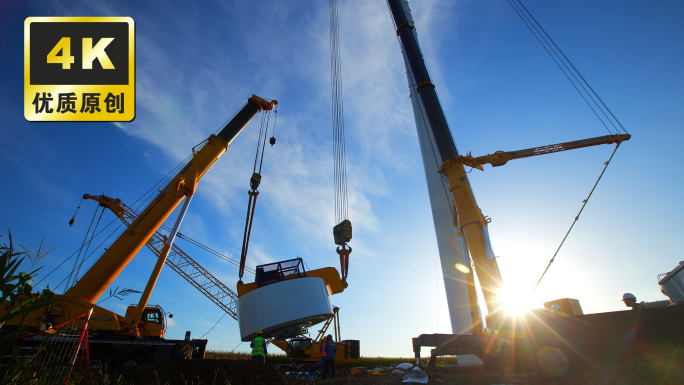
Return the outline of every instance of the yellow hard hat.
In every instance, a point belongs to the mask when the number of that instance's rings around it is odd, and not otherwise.
[[[258,335],[262,335],[263,334],[262,330],[257,330],[256,334]]]

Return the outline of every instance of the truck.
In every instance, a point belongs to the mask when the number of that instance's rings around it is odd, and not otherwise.
[[[27,332],[36,333],[51,329],[53,325],[61,325],[85,313],[90,314],[87,330],[91,365],[99,367],[109,360],[113,366],[129,366],[172,359],[203,359],[207,343],[207,339],[191,339],[188,331],[184,340],[166,339],[167,315],[161,306],[147,304],[161,271],[171,250],[180,225],[200,180],[229,146],[232,141],[259,112],[272,110],[277,103],[252,95],[247,102],[216,135],[212,134],[202,143],[199,149],[193,148],[193,154],[181,169],[137,217],[132,218],[126,229],[76,283],[62,294],[54,294],[55,303],[45,308],[29,313],[21,325],[22,318],[18,316],[6,322],[1,332],[5,334],[22,325]],[[160,227],[182,200],[183,204],[173,227],[156,246],[159,250],[157,262],[138,303],[130,306],[122,316],[95,304],[102,295],[142,247],[152,240]],[[8,302],[0,310],[0,317],[10,311]],[[18,344],[28,341],[33,336],[12,341]]]

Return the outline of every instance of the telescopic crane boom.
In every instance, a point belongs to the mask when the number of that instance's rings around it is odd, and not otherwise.
[[[498,359],[501,344],[512,342],[507,338],[499,338],[498,330],[510,332],[505,315],[501,308],[500,295],[504,288],[500,272],[492,250],[487,227],[489,219],[483,215],[476,202],[464,165],[483,170],[482,164],[501,166],[510,160],[602,144],[619,143],[630,139],[629,135],[612,135],[510,152],[500,152],[476,158],[469,154],[463,156],[458,153],[443,111],[426,67],[417,39],[410,10],[406,0],[387,0],[404,58],[426,176],[447,293],[454,334],[423,334],[412,340],[416,360],[420,359],[421,346],[434,346],[431,356],[443,355],[476,354],[491,368]],[[482,330],[478,313],[477,297],[474,293],[468,251],[476,270],[488,311],[487,330]],[[460,328],[454,321],[454,315],[463,326],[461,318],[466,308],[461,293],[456,293],[454,302],[449,297],[449,286],[460,291],[459,283],[468,283],[468,297],[473,328],[469,335],[469,328]],[[453,271],[455,258],[462,258],[457,253],[462,253],[465,258],[456,264],[456,269],[465,274],[463,278]],[[454,238],[450,221],[444,221],[445,217],[453,214],[453,224],[458,232]],[[530,342],[535,348],[541,346],[533,334]],[[459,264],[466,264],[465,268],[459,269]],[[450,307],[452,302],[456,304],[455,310]],[[442,174],[438,179],[435,172]],[[567,340],[561,339],[563,343],[568,344]],[[463,247],[456,247],[462,242]]]
[[[477,204],[462,164],[454,161],[459,155],[452,137],[442,108],[419,47],[418,41],[413,29],[413,21],[407,6],[405,7],[402,0],[388,0],[387,2],[393,17],[409,76],[410,86],[415,87],[415,94],[428,130],[435,146],[435,151],[438,163],[442,167],[438,170],[446,177],[455,208],[453,223],[458,224],[460,235],[464,236],[471,257],[477,271],[485,302],[490,312],[490,318],[500,306],[499,296],[503,285],[501,275],[493,254],[489,239],[487,225],[489,221],[482,213]],[[473,320],[473,332],[477,334],[481,333],[481,326],[476,326],[479,322],[479,313],[473,306],[471,297],[471,313]]]
[[[237,294],[216,278],[175,244],[171,248],[165,263],[233,318],[237,321],[236,304]],[[102,195],[96,196],[85,194],[83,198],[97,201],[100,206],[108,208],[126,225],[130,225],[134,219],[138,217],[138,213],[119,200]],[[145,244],[157,257],[161,257],[166,238],[161,232],[157,231]]]
[[[224,128],[216,135],[211,135],[201,149],[193,154],[192,158],[187,164],[143,211],[121,236],[110,246],[100,258],[84,275],[78,282],[67,291],[65,295],[77,298],[94,304],[102,294],[143,246],[162,224],[184,198],[193,196],[199,181],[213,164],[227,149],[230,143],[256,114],[262,110],[271,110],[276,101],[269,102],[253,95],[246,104]],[[167,242],[166,253],[170,247]]]
[[[630,139],[632,135],[626,134],[617,134],[561,143],[508,152],[500,151],[485,156],[473,157],[469,154],[465,156],[456,156],[454,160],[470,167],[483,170],[482,164],[490,164],[494,167],[505,165],[510,160],[536,156],[593,146],[605,144],[619,144]]]
[[[62,295],[54,295],[55,303],[48,308],[42,308],[26,315],[8,320],[4,325],[15,327],[23,323],[28,331],[36,333],[53,325],[60,325],[86,312],[92,315],[88,322],[91,362],[103,362],[110,360],[114,366],[178,359],[203,358],[207,342],[203,339],[191,339],[188,331],[184,340],[165,339],[166,325],[166,314],[160,306],[147,304],[163,266],[171,258],[176,270],[234,317],[235,295],[203,269],[172,244],[189,203],[196,190],[199,181],[226,150],[231,142],[258,112],[272,109],[277,101],[268,101],[253,95],[234,117],[215,135],[210,135],[179,172],[139,215],[111,198],[86,196],[109,208],[126,224],[127,228],[80,279]],[[120,315],[96,305],[97,300],[145,244],[153,248],[158,260],[138,304],[127,308],[125,315]],[[184,198],[184,203],[177,220],[167,237],[156,231]],[[7,304],[0,308],[0,317],[6,314],[9,308]]]

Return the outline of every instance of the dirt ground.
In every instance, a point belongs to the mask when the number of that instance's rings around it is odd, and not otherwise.
[[[162,362],[121,369],[116,372],[117,377],[121,373],[127,384],[144,385],[152,384],[171,385],[229,384],[234,385],[261,384],[288,385],[340,385],[344,384],[365,385],[378,385],[401,384],[403,379],[399,376],[381,375],[366,377],[351,377],[320,380],[306,380],[291,378],[272,364],[265,364],[248,360],[192,360]],[[627,362],[611,366],[609,365],[578,373],[574,373],[559,377],[552,377],[529,373],[509,373],[495,374],[483,372],[482,367],[450,367],[428,373],[429,385],[593,385],[684,385],[684,367],[671,362],[664,366],[642,365],[638,362]]]

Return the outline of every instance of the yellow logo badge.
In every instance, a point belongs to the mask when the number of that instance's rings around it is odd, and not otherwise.
[[[134,21],[129,17],[28,17],[24,25],[24,115],[28,121],[132,121],[135,116],[135,38]]]

